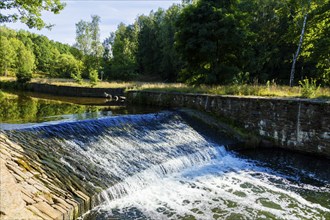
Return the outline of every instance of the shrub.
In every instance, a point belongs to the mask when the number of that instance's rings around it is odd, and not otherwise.
[[[99,80],[98,77],[98,71],[94,69],[93,69],[89,71],[89,75],[90,83],[92,87],[96,85]]]
[[[316,96],[318,91],[319,91],[320,87],[320,85],[317,85],[316,80],[317,79],[310,79],[310,80],[306,78],[305,80],[299,81],[299,85],[301,86],[301,96],[307,98],[312,98]]]

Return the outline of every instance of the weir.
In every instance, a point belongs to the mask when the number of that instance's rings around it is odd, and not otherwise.
[[[133,190],[131,182],[137,179],[141,180],[136,189],[143,186],[145,180],[152,178],[158,178],[172,172],[209,161],[217,156],[223,147],[211,143],[189,126],[179,115],[172,112],[163,112],[163,113],[129,116],[102,118],[95,120],[88,120],[77,122],[70,122],[54,124],[45,123],[41,124],[22,126],[18,129],[4,130],[3,132],[10,140],[23,148],[26,158],[24,158],[31,168],[42,167],[50,179],[54,180],[56,187],[64,189],[72,194],[72,198],[82,197],[75,191],[79,191],[91,198],[85,200],[82,208],[83,212],[98,204],[102,201],[120,197],[129,190]],[[103,191],[101,194],[95,193]]]
[[[282,174],[249,160],[238,157],[236,154],[225,149],[226,138],[215,138],[202,133],[179,113],[172,110],[153,114],[107,117],[91,120],[30,125],[14,129],[0,131],[13,142],[21,147],[24,163],[14,159],[20,166],[21,172],[34,171],[38,180],[43,186],[41,192],[49,192],[48,201],[44,201],[56,211],[63,213],[63,204],[79,203],[80,209],[67,217],[74,219],[82,215],[84,219],[108,219],[112,217],[122,219],[170,219],[187,218],[198,219],[247,217],[260,216],[275,218],[302,217],[306,218],[330,216],[330,203],[309,201],[299,190],[312,194],[321,191],[327,199],[330,194],[329,180],[313,173],[298,174],[310,176],[307,182],[294,181],[297,174]],[[29,210],[40,210],[32,212],[38,216],[49,215],[40,206],[39,196],[36,192],[29,200]],[[25,185],[30,181],[19,180],[20,185]],[[311,179],[317,182],[317,187],[310,183]],[[43,174],[38,176],[38,172]]]

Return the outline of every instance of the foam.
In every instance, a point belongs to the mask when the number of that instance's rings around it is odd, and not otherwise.
[[[137,209],[142,212],[144,216],[153,219],[176,219],[183,216],[193,216],[197,219],[227,218],[236,213],[241,215],[248,219],[259,217],[283,219],[320,218],[326,213],[330,211],[329,209],[318,204],[313,203],[305,199],[297,192],[285,190],[282,184],[272,182],[272,178],[279,180],[285,185],[290,184],[294,187],[298,187],[293,183],[289,183],[285,178],[277,176],[274,171],[270,174],[269,169],[258,166],[251,162],[238,158],[230,153],[220,158],[214,160],[202,165],[196,165],[192,168],[188,168],[178,172],[170,174],[165,177],[151,180],[138,190],[133,190],[123,197],[109,201],[102,206],[98,207],[99,211],[106,211],[111,215],[119,211],[124,212],[131,209]],[[174,213],[171,217],[165,214],[165,212]]]

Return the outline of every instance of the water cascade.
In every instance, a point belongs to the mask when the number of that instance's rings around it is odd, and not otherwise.
[[[11,130],[3,131],[11,140],[21,145],[25,149],[35,153],[45,165],[57,170],[55,175],[65,179],[81,179],[84,183],[84,190],[90,193],[97,192],[95,208],[82,217],[86,219],[107,219],[111,218],[128,219],[223,219],[255,218],[266,219],[272,218],[293,219],[310,218],[321,219],[330,218],[330,194],[329,179],[320,177],[312,172],[288,173],[277,171],[258,162],[241,157],[235,153],[226,150],[222,144],[202,134],[193,128],[188,122],[175,112],[162,112],[154,114],[108,117],[91,120],[53,124],[42,124]],[[308,179],[308,181],[301,181],[301,177]]]

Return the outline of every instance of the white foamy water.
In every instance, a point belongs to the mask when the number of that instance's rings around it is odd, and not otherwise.
[[[288,185],[298,188],[302,190],[306,189],[315,188],[307,184],[300,184],[290,183],[286,179],[275,173],[270,172],[270,170],[256,165],[252,162],[238,158],[234,155],[229,153],[224,154],[224,150],[222,150],[222,155],[214,160],[157,178],[152,178],[156,175],[154,170],[145,171],[143,175],[151,178],[130,178],[122,183],[123,191],[128,193],[117,199],[109,200],[101,206],[97,207],[94,212],[100,212],[103,219],[114,217],[121,219],[178,219],[182,218],[195,219],[324,219],[329,216],[330,210],[323,206],[309,201],[304,198],[298,193],[287,189]],[[323,188],[324,192],[330,194],[329,189]],[[112,192],[111,187],[107,192]]]

